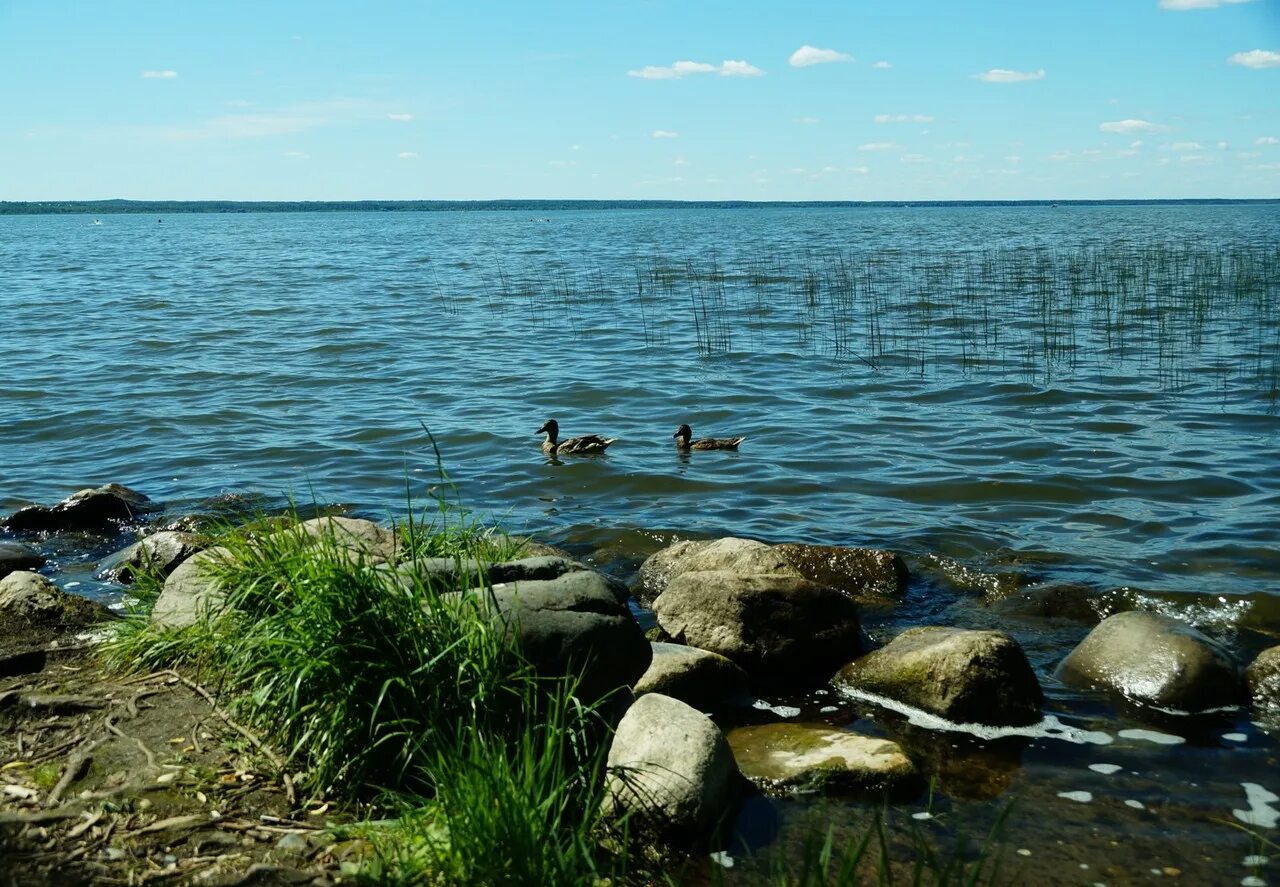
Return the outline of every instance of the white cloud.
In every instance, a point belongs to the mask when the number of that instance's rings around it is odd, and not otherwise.
[[[673,161],[673,165],[680,166],[686,166],[690,163],[684,157],[678,157]]]
[[[1260,69],[1280,66],[1280,52],[1256,49],[1251,51],[1235,53],[1227,59],[1229,63],[1236,64],[1253,69]]]
[[[418,157],[418,153],[410,151],[404,151],[406,152],[401,152],[396,155],[398,159],[406,160],[409,159],[414,159]]]
[[[909,153],[903,155],[899,158],[901,162],[915,164],[929,162],[929,158],[924,155],[916,153]]]
[[[1254,145],[1275,145],[1280,144],[1280,138],[1269,136],[1265,137],[1260,137],[1254,140]]]
[[[874,122],[878,124],[899,123],[911,122],[912,123],[928,123],[933,122],[935,118],[932,116],[920,114],[901,114],[893,115],[885,114],[875,115]]]
[[[1136,149],[1141,148],[1144,144],[1143,140],[1136,140],[1131,142],[1129,146],[1132,149]]]
[[[870,168],[866,166],[857,166],[855,167],[849,167],[846,171],[853,173],[863,175],[870,173]]]
[[[822,49],[806,44],[794,51],[789,58],[789,65],[798,68],[827,63],[853,61],[853,56],[831,49]]]
[[[1215,8],[1226,5],[1250,2],[1252,0],[1159,0],[1159,7],[1168,10],[1185,10]]]
[[[141,76],[146,79],[176,79],[178,76],[177,72],[172,70],[147,70],[141,72]]]
[[[890,62],[884,60],[880,60],[873,63],[871,67],[875,69],[890,69],[892,66]]]
[[[1127,119],[1119,121],[1105,122],[1099,125],[1099,131],[1107,133],[1127,134],[1162,131],[1168,128],[1145,120],[1133,119]]]
[[[1245,168],[1250,170],[1261,171],[1280,171],[1280,162],[1268,163],[1251,165]]]
[[[1014,164],[1020,163],[1022,159],[1020,155],[1010,155],[1003,158],[1006,162]]]
[[[820,123],[820,118],[806,116],[804,117],[799,117],[791,119],[793,123],[803,125],[814,125]]]
[[[679,132],[663,130],[659,129],[652,132],[652,137],[656,139],[670,139],[679,137]]]
[[[327,102],[302,103],[263,112],[225,115],[179,126],[143,126],[125,127],[126,131],[136,136],[170,142],[181,142],[259,138],[296,134],[314,128],[382,117],[386,110],[371,102],[357,99],[335,99]]]
[[[896,149],[898,147],[895,143],[887,142],[876,142],[874,143],[868,143],[860,145],[858,150],[866,152],[875,151],[887,151]]]
[[[1199,143],[1195,142],[1179,142],[1171,145],[1171,149],[1178,152],[1195,151],[1203,150],[1203,146]]]
[[[413,119],[413,115],[409,113],[388,113],[387,118],[392,121],[405,122]]]
[[[725,60],[719,67],[707,63],[684,60],[676,62],[669,66],[648,66],[626,72],[628,76],[652,80],[681,79],[689,75],[717,73],[723,76],[761,76],[765,72],[743,60]]]
[[[549,161],[549,165],[556,168],[568,168],[576,166],[576,161],[555,160]]]
[[[1016,83],[1044,79],[1046,72],[1044,68],[1029,72],[1023,72],[1005,69],[994,68],[985,72],[971,76],[984,82],[991,83]]]
[[[1228,142],[1224,141],[1220,141],[1216,143],[1216,147],[1220,150],[1228,150],[1230,146]]]

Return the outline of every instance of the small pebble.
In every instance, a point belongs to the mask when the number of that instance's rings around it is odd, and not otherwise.
[[[1132,799],[1128,799],[1124,801],[1125,805],[1134,809],[1140,810],[1144,810],[1145,806],[1139,801]]]
[[[305,851],[308,846],[307,840],[303,835],[295,833],[290,833],[282,836],[275,844],[276,849],[284,852],[297,853]]]
[[[1028,857],[1032,855],[1031,851],[1025,848],[1021,848],[1016,851],[1018,855]]]
[[[1259,877],[1250,875],[1252,876],[1247,876],[1241,880],[1242,887],[1267,887],[1267,882],[1263,879]]]
[[[1256,854],[1245,856],[1241,864],[1247,867],[1264,866],[1270,861],[1268,856]]]

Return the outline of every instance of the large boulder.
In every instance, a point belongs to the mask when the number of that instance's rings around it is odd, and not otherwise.
[[[16,571],[0,580],[0,631],[7,635],[16,637],[32,632],[42,634],[59,633],[73,629],[84,628],[117,617],[114,613],[100,603],[78,595],[69,594],[41,575],[26,571]]]
[[[149,572],[159,577],[167,577],[180,564],[203,548],[198,537],[190,533],[165,530],[149,536],[106,558],[99,564],[97,575],[100,580],[131,584],[138,573]]]
[[[711,544],[711,540],[683,540],[674,543],[649,556],[640,566],[630,592],[643,604],[647,606],[664,591],[678,565],[692,554],[705,548]]]
[[[1258,709],[1265,709],[1280,715],[1280,646],[1274,646],[1261,652],[1246,670],[1246,676],[1254,707]]]
[[[859,652],[860,636],[857,605],[841,592],[789,574],[741,574],[727,571],[681,572],[652,605],[660,627],[675,641],[721,654],[734,661],[758,681],[768,684],[825,679],[840,665]]]
[[[734,537],[725,537],[710,541],[699,540],[678,542],[650,556],[640,567],[631,592],[643,603],[648,605],[662,593],[673,579],[687,572],[726,571],[742,574],[776,574],[799,576],[798,572],[787,563],[785,559],[770,546],[762,542]]]
[[[418,558],[393,566],[382,567],[394,571],[403,585],[410,588],[417,584],[429,584],[438,591],[449,591],[455,588],[475,586],[479,583],[492,585],[519,582],[553,580],[569,573],[587,571],[588,567],[577,561],[560,556],[538,555],[497,563],[486,563],[467,557],[428,557]],[[626,586],[608,577],[604,577],[616,597],[621,601],[626,601]]]
[[[726,737],[743,774],[763,790],[772,792],[817,791],[872,793],[912,790],[918,785],[917,769],[897,743],[887,739],[866,736],[822,724],[773,723],[732,729]]]
[[[227,548],[217,547],[196,554],[181,563],[168,577],[154,605],[150,618],[152,623],[162,627],[174,629],[187,627],[220,608],[225,600],[226,594],[216,575],[216,565],[230,553]]]
[[[577,694],[592,701],[621,688],[630,688],[646,671],[653,657],[650,645],[627,605],[620,601],[604,577],[592,571],[574,571],[551,580],[514,582],[473,589],[466,594],[478,596],[493,612],[538,674],[548,676],[582,675]]]
[[[677,699],[701,710],[714,708],[735,697],[745,694],[748,687],[747,675],[740,667],[725,657],[712,652],[680,644],[656,642],[651,644],[653,656],[650,666],[634,687],[636,694],[657,693]]]
[[[1239,665],[1229,650],[1182,622],[1161,614],[1133,611],[1110,616],[1093,629],[1068,655],[1058,667],[1058,677],[1072,687],[1103,690],[1138,704],[1189,712],[1196,712],[1237,702],[1243,696]]]
[[[326,546],[332,551],[353,561],[361,561],[371,564],[395,561],[403,549],[403,543],[397,533],[368,520],[335,516],[325,516],[304,521],[277,534],[310,540],[313,544]]]
[[[107,530],[114,524],[132,519],[138,515],[153,510],[155,506],[145,495],[118,484],[112,483],[100,487],[81,490],[52,506],[33,505],[20,509],[0,523],[15,532],[57,532],[73,530]]]
[[[45,564],[45,558],[34,549],[21,543],[9,541],[0,541],[0,579],[16,571],[36,570]]]
[[[696,843],[726,823],[739,798],[744,784],[732,752],[719,728],[705,715],[678,700],[653,692],[637,699],[618,724],[609,750],[606,810],[613,815],[630,814],[638,825],[677,843]]]
[[[773,550],[806,579],[839,590],[859,602],[877,604],[895,601],[905,592],[909,577],[909,572],[903,559],[895,553],[885,550],[791,543],[773,546]]]
[[[955,722],[1005,726],[1029,725],[1039,720],[1043,694],[1031,666],[1017,642],[1004,632],[970,630],[945,627],[918,627],[903,632],[887,645],[846,665],[836,677],[837,685],[892,699]]]

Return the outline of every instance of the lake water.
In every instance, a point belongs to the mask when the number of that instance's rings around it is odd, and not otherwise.
[[[0,510],[59,499],[76,488],[117,480],[178,507],[227,492],[345,504],[374,518],[396,515],[438,481],[428,428],[465,503],[622,573],[677,532],[890,547],[915,560],[937,553],[978,569],[1132,589],[1147,605],[1178,614],[1237,647],[1245,659],[1280,632],[1280,206],[1258,206],[783,208],[575,211],[104,216],[0,217]],[[1019,748],[997,784],[1061,809],[1054,822],[1082,839],[1126,828],[1140,852],[1158,855],[1171,830],[1194,830],[1207,848],[1230,830],[1208,826],[1246,803],[1242,785],[1274,765],[1275,745],[1244,714],[1183,746],[1121,741],[1108,756],[1142,777],[1126,799],[1169,810],[1158,818],[1057,797],[1084,785],[1100,796],[1122,779],[1088,771],[1091,751],[1048,739]],[[922,618],[1009,628],[1027,648],[1057,712],[1096,727],[1101,709],[1053,684],[1052,666],[1086,628],[1011,625],[917,580],[907,605],[867,623],[881,637]],[[566,436],[596,432],[620,439],[603,458],[547,460],[534,430],[554,416]],[[748,435],[740,453],[676,454],[670,435],[684,421],[699,435]],[[792,701],[813,717],[876,720],[845,702],[833,716],[812,698]]]

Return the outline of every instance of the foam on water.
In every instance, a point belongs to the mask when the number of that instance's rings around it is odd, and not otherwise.
[[[772,712],[783,718],[792,718],[796,717],[801,713],[801,709],[793,706],[779,705],[774,705],[762,699],[756,699],[751,702],[751,707],[758,710],[767,710]]]
[[[1270,805],[1280,800],[1280,796],[1256,783],[1242,783],[1245,792],[1248,809],[1233,809],[1232,813],[1235,818],[1249,825],[1267,828],[1275,828],[1280,821],[1280,811]]]
[[[1123,769],[1120,765],[1105,763],[1096,763],[1089,765],[1088,769],[1103,775],[1111,775]]]
[[[1118,734],[1121,738],[1147,742],[1160,745],[1177,745],[1186,743],[1186,739],[1183,737],[1151,730],[1136,728],[1120,730]]]
[[[1133,799],[1125,799],[1125,805],[1133,809],[1140,810],[1146,810],[1145,805],[1140,801]]]
[[[1093,796],[1091,792],[1079,790],[1073,791],[1058,792],[1058,797],[1081,803],[1089,803],[1093,800]]]
[[[1248,741],[1248,736],[1243,733],[1234,732],[1232,733],[1227,733],[1222,735],[1222,739],[1228,741],[1238,743],[1243,743]]]

